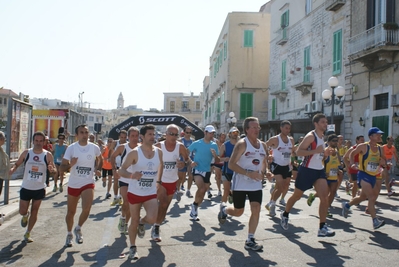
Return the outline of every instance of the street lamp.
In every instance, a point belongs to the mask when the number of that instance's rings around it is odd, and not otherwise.
[[[82,111],[82,109],[83,103],[82,105],[83,101],[83,97],[84,91],[80,93],[79,92],[78,98],[79,96],[79,103],[80,111]]]
[[[227,123],[228,123],[230,127],[234,126],[237,121],[237,117],[236,119],[235,114],[234,112],[230,112],[229,114],[229,118],[227,119]]]
[[[338,104],[341,102],[341,98],[345,95],[345,90],[342,86],[338,86],[338,79],[333,76],[329,78],[328,83],[331,88],[331,90],[329,89],[325,89],[322,93],[322,97],[327,103],[331,100],[331,124],[334,125],[334,105]],[[335,97],[336,95],[338,98],[337,100]]]

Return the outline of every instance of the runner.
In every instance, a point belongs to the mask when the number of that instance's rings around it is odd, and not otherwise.
[[[263,246],[258,244],[255,240],[254,235],[259,222],[262,199],[262,181],[267,169],[267,151],[266,144],[257,139],[260,129],[258,119],[254,117],[249,117],[244,120],[243,127],[246,137],[238,141],[234,148],[233,152],[229,161],[228,167],[234,172],[232,189],[234,206],[232,207],[221,206],[218,218],[221,224],[225,223],[227,215],[240,217],[244,212],[246,197],[250,202],[251,214],[248,225],[248,237],[245,243],[245,249],[259,251],[263,249]],[[268,171],[268,176],[271,177],[271,175]]]
[[[129,227],[129,238],[131,244],[129,252],[129,258],[134,259],[138,259],[136,243],[136,234],[139,238],[143,238],[145,234],[144,224],[152,224],[156,222],[158,211],[157,193],[160,189],[163,166],[162,157],[162,151],[153,145],[155,140],[155,127],[152,125],[144,125],[140,130],[140,135],[142,139],[142,145],[135,148],[127,155],[119,171],[120,177],[129,177],[134,180],[129,182],[128,193],[128,198],[131,217],[131,223]],[[143,206],[145,211],[145,216],[140,218],[140,210]]]
[[[52,154],[43,148],[45,137],[44,133],[40,132],[36,132],[33,136],[33,148],[25,150],[19,157],[14,165],[9,172],[10,177],[22,163],[25,167],[20,193],[19,212],[22,216],[21,221],[21,227],[27,227],[26,233],[24,235],[24,241],[28,243],[33,242],[30,234],[37,220],[38,213],[41,203],[45,196],[47,170],[51,172],[55,171],[54,160]],[[32,200],[31,210],[29,213],[29,207]]]
[[[57,184],[58,178],[60,179],[59,190],[59,192],[63,192],[63,186],[64,172],[60,170],[59,166],[60,166],[61,163],[67,147],[68,147],[65,143],[65,135],[63,134],[58,134],[58,142],[55,144],[54,149],[52,152],[54,156],[55,162],[55,164],[57,171],[54,176],[54,185],[53,192],[57,192]]]
[[[67,247],[71,247],[73,238],[72,230],[74,222],[74,218],[79,200],[81,199],[82,209],[77,225],[74,229],[77,244],[83,243],[83,237],[81,228],[89,216],[94,196],[94,172],[96,172],[99,177],[101,174],[102,165],[103,161],[100,150],[98,146],[88,141],[88,137],[89,133],[87,125],[80,125],[75,128],[75,133],[79,141],[73,143],[67,148],[60,167],[61,172],[70,169],[70,174],[68,183],[67,212],[66,216],[67,234],[65,246]]]
[[[177,188],[182,191],[186,190],[184,188],[184,183],[186,179],[187,174],[188,174],[187,187],[186,196],[190,198],[192,198],[193,197],[190,190],[193,182],[193,177],[191,167],[188,163],[186,166],[178,170],[179,181],[178,182]],[[187,149],[193,142],[191,138],[192,133],[192,129],[190,126],[186,126],[184,130],[184,137],[180,140]],[[193,155],[190,155],[190,159],[193,160]],[[180,159],[183,160],[183,158]]]
[[[126,155],[138,146],[139,138],[139,129],[135,127],[130,127],[127,132],[129,141],[127,144],[119,145],[113,153],[111,157],[111,163],[113,168],[114,178],[118,181],[120,190],[120,194],[122,195],[123,200],[121,210],[121,214],[118,225],[118,229],[121,233],[126,234],[128,233],[128,223],[130,219],[130,214],[128,198],[127,199],[128,186],[131,179],[126,177],[121,177],[117,169],[116,158],[121,157],[122,163],[125,159]]]
[[[326,219],[328,208],[328,187],[323,164],[323,158],[328,155],[329,150],[325,150],[325,146],[323,138],[323,134],[327,128],[327,119],[324,114],[318,113],[312,119],[315,129],[307,134],[295,153],[299,156],[305,156],[305,157],[298,171],[298,175],[295,184],[294,192],[287,202],[285,209],[280,215],[281,220],[280,224],[284,230],[288,230],[288,216],[295,203],[300,199],[305,191],[314,187],[320,199],[319,210],[319,226],[318,237],[330,237],[335,235],[335,232],[326,225]]]
[[[111,197],[110,191],[112,186],[112,177],[113,175],[111,162],[108,160],[109,154],[109,150],[112,144],[113,140],[112,138],[109,138],[106,145],[105,146],[102,140],[98,140],[99,147],[102,155],[103,160],[102,171],[102,186],[107,188],[106,194],[105,198],[108,199]]]
[[[164,167],[161,179],[161,186],[157,196],[159,202],[157,219],[152,229],[151,236],[154,241],[159,242],[161,241],[160,232],[160,225],[165,219],[168,208],[175,193],[178,194],[176,185],[178,180],[178,169],[183,167],[188,159],[188,155],[187,150],[183,144],[176,141],[179,135],[179,126],[171,124],[166,127],[166,140],[154,145],[162,150]],[[184,161],[179,160],[181,155]],[[180,196],[176,198],[180,201]]]
[[[217,143],[213,142],[213,138],[216,131],[213,125],[207,125],[204,130],[205,134],[204,138],[201,139],[194,142],[188,148],[190,152],[194,152],[194,160],[191,164],[193,176],[198,189],[195,196],[194,201],[191,205],[190,217],[195,221],[199,221],[198,214],[198,208],[203,201],[206,192],[209,187],[210,182],[211,170],[211,162],[214,157],[216,162],[220,161]]]
[[[358,191],[357,180],[357,176],[358,170],[357,168],[353,169],[350,164],[349,154],[360,144],[365,142],[364,135],[360,135],[356,137],[356,145],[348,149],[344,156],[344,162],[349,174],[349,183],[348,181],[346,187],[347,193],[352,187],[352,198],[356,197]],[[355,165],[358,165],[359,161],[359,154],[358,154],[354,156],[354,161]]]
[[[223,172],[224,175],[222,177],[223,185],[223,189],[224,189],[221,201],[221,205],[225,205],[228,200],[231,205],[233,203],[233,199],[231,191],[231,187],[233,172],[229,167],[228,169],[228,163],[232,154],[234,148],[239,138],[240,133],[237,127],[232,127],[229,131],[229,140],[227,141],[221,146],[220,151],[220,155],[223,156],[224,161]]]
[[[391,136],[389,136],[385,139],[387,140],[387,144],[383,145],[382,147],[385,157],[387,161],[387,166],[382,173],[386,188],[388,193],[388,197],[389,197],[395,194],[395,193],[391,188],[394,183],[394,179],[390,180],[390,171],[393,165],[393,160],[394,158],[397,166],[399,159],[398,158],[396,149],[394,145],[394,138]]]
[[[218,196],[222,196],[221,188],[222,178],[222,169],[224,164],[225,163],[220,161],[220,162],[211,164],[213,170],[215,174],[216,186],[217,184],[218,192]],[[224,143],[226,140],[226,135],[225,133],[221,133],[216,141],[215,141],[218,146],[220,152],[221,147]],[[208,191],[208,198],[212,198],[212,194],[210,188]]]
[[[358,169],[358,186],[362,188],[360,196],[355,197],[349,202],[342,202],[342,215],[347,218],[351,206],[356,205],[367,199],[368,201],[368,211],[372,218],[373,228],[377,229],[383,226],[385,222],[377,218],[375,208],[375,203],[378,196],[374,188],[376,184],[376,176],[380,173],[379,168],[380,164],[383,168],[387,167],[385,158],[381,146],[377,143],[383,141],[381,137],[383,133],[378,127],[373,127],[368,130],[369,141],[358,145],[350,154],[350,166],[354,169]],[[354,157],[359,153],[359,165],[357,166],[354,162]]]
[[[128,134],[126,130],[121,130],[119,134],[119,139],[115,141],[112,142],[112,144],[109,149],[108,160],[110,161],[112,155],[115,149],[121,145],[126,144],[127,142],[127,138]],[[118,194],[119,186],[118,181],[118,177],[117,179],[114,175],[113,181],[114,180],[113,184],[114,198],[111,204],[111,206],[115,206],[117,204],[122,205],[122,198],[120,194]],[[121,165],[121,156],[117,156],[115,160],[117,169],[119,169]]]
[[[268,204],[266,204],[266,209],[269,210],[269,216],[273,217],[276,215],[275,210],[276,202],[279,197],[283,194],[287,192],[290,184],[291,178],[290,166],[291,158],[292,151],[295,144],[293,138],[289,136],[291,129],[291,123],[285,120],[280,123],[280,134],[272,137],[266,142],[266,146],[273,148],[273,161],[270,165],[270,169],[273,174],[276,181],[275,186]]]

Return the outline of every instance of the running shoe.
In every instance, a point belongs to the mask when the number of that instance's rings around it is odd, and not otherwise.
[[[347,218],[350,210],[346,205],[348,202],[344,202],[341,204],[342,210],[342,216],[345,218]]]
[[[145,231],[144,224],[139,224],[137,230],[137,235],[139,238],[143,238],[145,235]]]
[[[276,214],[275,210],[276,206],[274,205],[270,205],[269,214],[267,214],[271,217],[274,217]]]
[[[121,196],[119,196],[118,199],[118,204],[121,206],[123,204],[123,200]]]
[[[83,243],[83,237],[81,229],[79,229],[75,228],[74,231],[74,233],[76,237],[76,243],[81,244]]]
[[[383,220],[379,220],[378,218],[374,218],[373,221],[373,228],[376,229],[377,229],[385,225],[385,221]]]
[[[255,240],[255,238],[250,238],[250,240],[245,242],[245,244],[244,248],[249,250],[258,251],[262,250],[263,249],[263,245],[259,245]]]
[[[24,235],[24,241],[28,243],[34,242],[33,241],[33,240],[30,236],[30,232],[26,232]]]
[[[106,199],[108,199],[112,196],[111,195],[110,193],[106,193]]]
[[[281,205],[285,206],[286,204],[285,200],[282,198],[282,200],[281,198],[279,202],[280,204]]]
[[[391,190],[392,191],[389,191],[387,195],[389,196],[387,197],[390,197],[394,195],[395,193],[395,192]]]
[[[137,260],[139,257],[138,258],[137,247],[135,246],[131,246],[129,250],[129,258],[135,260]]]
[[[153,240],[153,241],[157,242],[161,242],[160,231],[160,226],[153,226],[152,229],[151,233],[151,237]]]
[[[181,200],[182,192],[178,191],[175,192],[176,198],[176,199],[179,203]]]
[[[54,185],[52,192],[57,192],[58,189],[56,185]]]
[[[191,204],[191,209],[190,216],[193,220],[197,220],[198,218],[198,216],[197,209],[196,209],[194,204]]]
[[[72,236],[72,234],[68,234],[66,238],[65,248],[66,247],[72,247],[73,234]]]
[[[310,193],[308,198],[307,201],[308,206],[311,206],[313,202],[315,199],[315,195],[312,193]]]
[[[281,212],[280,216],[281,220],[280,221],[280,225],[284,230],[288,230],[289,227],[288,222],[289,219],[283,215],[284,213],[285,212]]]
[[[119,220],[118,229],[122,234],[125,230],[126,219],[125,218],[121,218]]]
[[[212,195],[211,191],[208,191],[208,198],[211,199],[213,195]]]
[[[22,227],[26,227],[28,223],[29,217],[29,212],[24,216],[22,216],[21,221],[21,225]]]
[[[389,184],[391,188],[392,187],[395,185],[395,180],[396,179],[392,178]]]
[[[115,196],[113,200],[110,204],[110,206],[116,206],[116,203],[117,205],[119,201],[118,200]]]
[[[218,196],[222,196],[222,192],[220,191],[218,191]]]
[[[192,194],[191,194],[190,190],[187,190],[186,192],[186,196],[189,198],[193,198]]]
[[[269,212],[270,210],[271,202],[270,204],[270,202],[266,204],[265,207]]]
[[[325,224],[321,229],[319,229],[318,233],[318,237],[331,237],[335,235],[335,232]]]
[[[62,193],[63,191],[63,186],[61,183],[59,186],[59,192]]]
[[[218,219],[220,224],[224,224],[226,221],[227,215],[226,210],[226,206],[222,205],[221,205],[219,214],[218,215]]]
[[[182,185],[180,189],[181,191],[185,191],[185,189],[183,185]]]

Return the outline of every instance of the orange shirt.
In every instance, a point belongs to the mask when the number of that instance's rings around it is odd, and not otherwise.
[[[391,146],[390,149],[387,145],[383,145],[383,151],[386,159],[388,160],[392,160],[394,153],[396,153],[396,150],[394,146]]]
[[[102,168],[106,170],[111,170],[112,168],[111,162],[109,160],[108,162],[108,157],[109,151],[108,146],[105,146],[104,150],[102,154],[103,158],[103,163]]]

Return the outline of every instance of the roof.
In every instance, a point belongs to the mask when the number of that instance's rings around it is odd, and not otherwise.
[[[14,92],[10,89],[6,89],[2,87],[0,87],[0,95],[4,96],[19,97],[19,95]]]

